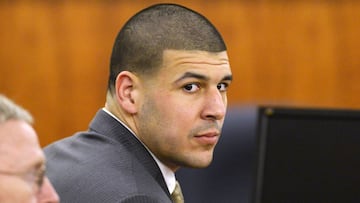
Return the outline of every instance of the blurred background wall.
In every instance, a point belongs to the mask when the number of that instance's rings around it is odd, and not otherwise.
[[[219,29],[228,45],[228,51],[235,80],[229,91],[229,105],[263,104],[320,107],[351,108],[360,108],[360,1],[332,1],[288,0],[266,1],[227,0],[220,1],[192,0],[190,1],[175,1],[198,11],[208,17]],[[79,130],[86,130],[89,122],[97,110],[104,106],[109,62],[113,42],[117,33],[126,20],[136,12],[145,7],[161,1],[144,0],[64,1],[4,1],[0,2],[0,92],[8,96],[29,110],[36,119],[35,127],[40,137],[42,147]]]

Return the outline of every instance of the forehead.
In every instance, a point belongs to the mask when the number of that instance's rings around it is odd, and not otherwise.
[[[34,130],[30,125],[23,121],[14,120],[10,120],[0,124],[0,162],[2,163],[0,166],[0,170],[8,170],[19,171],[26,170],[33,165],[43,161],[44,157],[43,153],[39,145],[38,141],[37,136]]]
[[[221,73],[226,74],[231,74],[231,71],[228,57],[226,51],[213,53],[214,52],[197,51],[173,50],[165,50],[163,54],[163,60],[162,67],[160,72],[167,72],[171,74],[175,72],[182,72],[186,71],[190,69],[207,72],[209,71],[214,72],[217,74]]]

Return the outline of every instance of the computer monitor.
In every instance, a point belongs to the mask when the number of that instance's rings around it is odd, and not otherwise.
[[[272,202],[276,203],[343,202],[360,202],[360,111],[350,110],[326,109],[285,108],[269,107],[261,107],[258,112],[257,155],[257,168],[254,192],[253,202],[258,203],[268,203]]]

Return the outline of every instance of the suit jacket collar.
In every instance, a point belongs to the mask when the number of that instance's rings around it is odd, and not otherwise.
[[[139,140],[124,126],[118,121],[103,110],[99,110],[91,122],[89,127],[91,131],[94,131],[116,142],[121,143],[130,151],[133,152],[134,156],[140,161],[149,172],[152,176],[160,185],[166,193],[170,198],[170,194],[169,192],[163,176],[156,162],[151,155]]]

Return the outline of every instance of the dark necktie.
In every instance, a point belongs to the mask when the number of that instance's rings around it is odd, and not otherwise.
[[[178,182],[179,181],[176,181],[176,185],[174,190],[172,194],[171,195],[172,201],[175,203],[184,203],[184,198],[182,193],[181,188]]]

